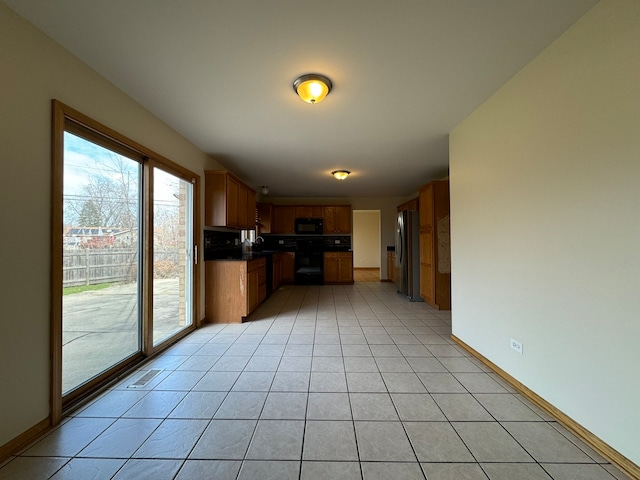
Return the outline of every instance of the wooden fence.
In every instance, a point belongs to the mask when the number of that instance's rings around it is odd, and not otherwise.
[[[129,283],[137,280],[138,266],[138,253],[136,249],[109,249],[64,250],[63,259],[63,287],[90,285],[105,283],[114,283],[118,282]],[[154,250],[154,264],[162,266],[162,277],[167,278],[178,275],[178,268],[179,250]]]

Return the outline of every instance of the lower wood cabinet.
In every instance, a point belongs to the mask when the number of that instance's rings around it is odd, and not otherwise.
[[[353,283],[353,252],[324,252],[324,283],[328,284]]]
[[[266,297],[266,258],[260,258],[246,261],[232,260],[214,260],[205,262],[205,318],[208,323],[239,323],[262,303]]]
[[[396,281],[396,278],[395,253],[394,251],[387,251],[387,277],[389,281],[394,282]]]
[[[295,252],[278,252],[273,254],[273,258],[272,269],[273,273],[272,282],[272,289],[275,291],[278,287],[284,283],[293,283],[294,279]]]

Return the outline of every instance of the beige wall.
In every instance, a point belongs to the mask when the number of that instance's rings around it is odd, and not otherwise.
[[[640,3],[636,0],[603,0],[453,131],[450,138],[453,333],[634,462],[640,465],[640,417],[638,406],[640,395],[640,150]],[[521,356],[509,347],[510,337],[523,343],[525,353]]]
[[[49,342],[50,272],[51,100],[55,98],[168,158],[202,175],[205,168],[220,168],[213,160],[62,48],[11,11],[0,1],[0,57],[1,61],[0,88],[0,158],[2,162],[0,223],[2,227],[1,244],[2,259],[0,315],[0,377],[3,383],[0,404],[0,446],[47,417],[49,413]]]
[[[380,230],[379,211],[375,210],[353,210],[353,217],[352,242],[352,249],[354,253],[354,268],[379,268],[381,263]]]

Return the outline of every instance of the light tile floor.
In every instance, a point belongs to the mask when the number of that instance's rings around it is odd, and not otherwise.
[[[195,332],[66,419],[61,426],[0,467],[0,479],[235,479],[321,480],[325,479],[530,480],[606,480],[627,478],[450,340],[451,312],[438,312],[421,303],[410,303],[395,293],[394,284],[376,282],[342,286],[283,287],[261,306],[249,323],[210,326]],[[130,388],[133,383],[152,368],[162,371],[144,388]]]

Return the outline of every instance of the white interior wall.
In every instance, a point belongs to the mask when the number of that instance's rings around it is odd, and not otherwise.
[[[380,213],[376,210],[353,210],[353,217],[352,242],[352,248],[354,256],[354,268],[379,268],[381,263],[380,234]]]
[[[0,402],[0,447],[47,417],[49,412],[50,355],[49,350],[51,191],[51,100],[55,98],[145,146],[203,176],[204,168],[221,168],[218,164],[53,41],[14,13],[0,1],[0,65],[0,158],[2,162],[0,223],[2,227],[0,250],[2,258],[0,317],[0,377],[3,381]]]
[[[640,416],[637,409],[640,396],[640,213],[640,61],[640,3],[636,0],[604,0],[594,8],[453,131],[450,138],[453,333],[635,463],[640,465]],[[520,355],[509,347],[510,337],[524,343],[524,355]]]

